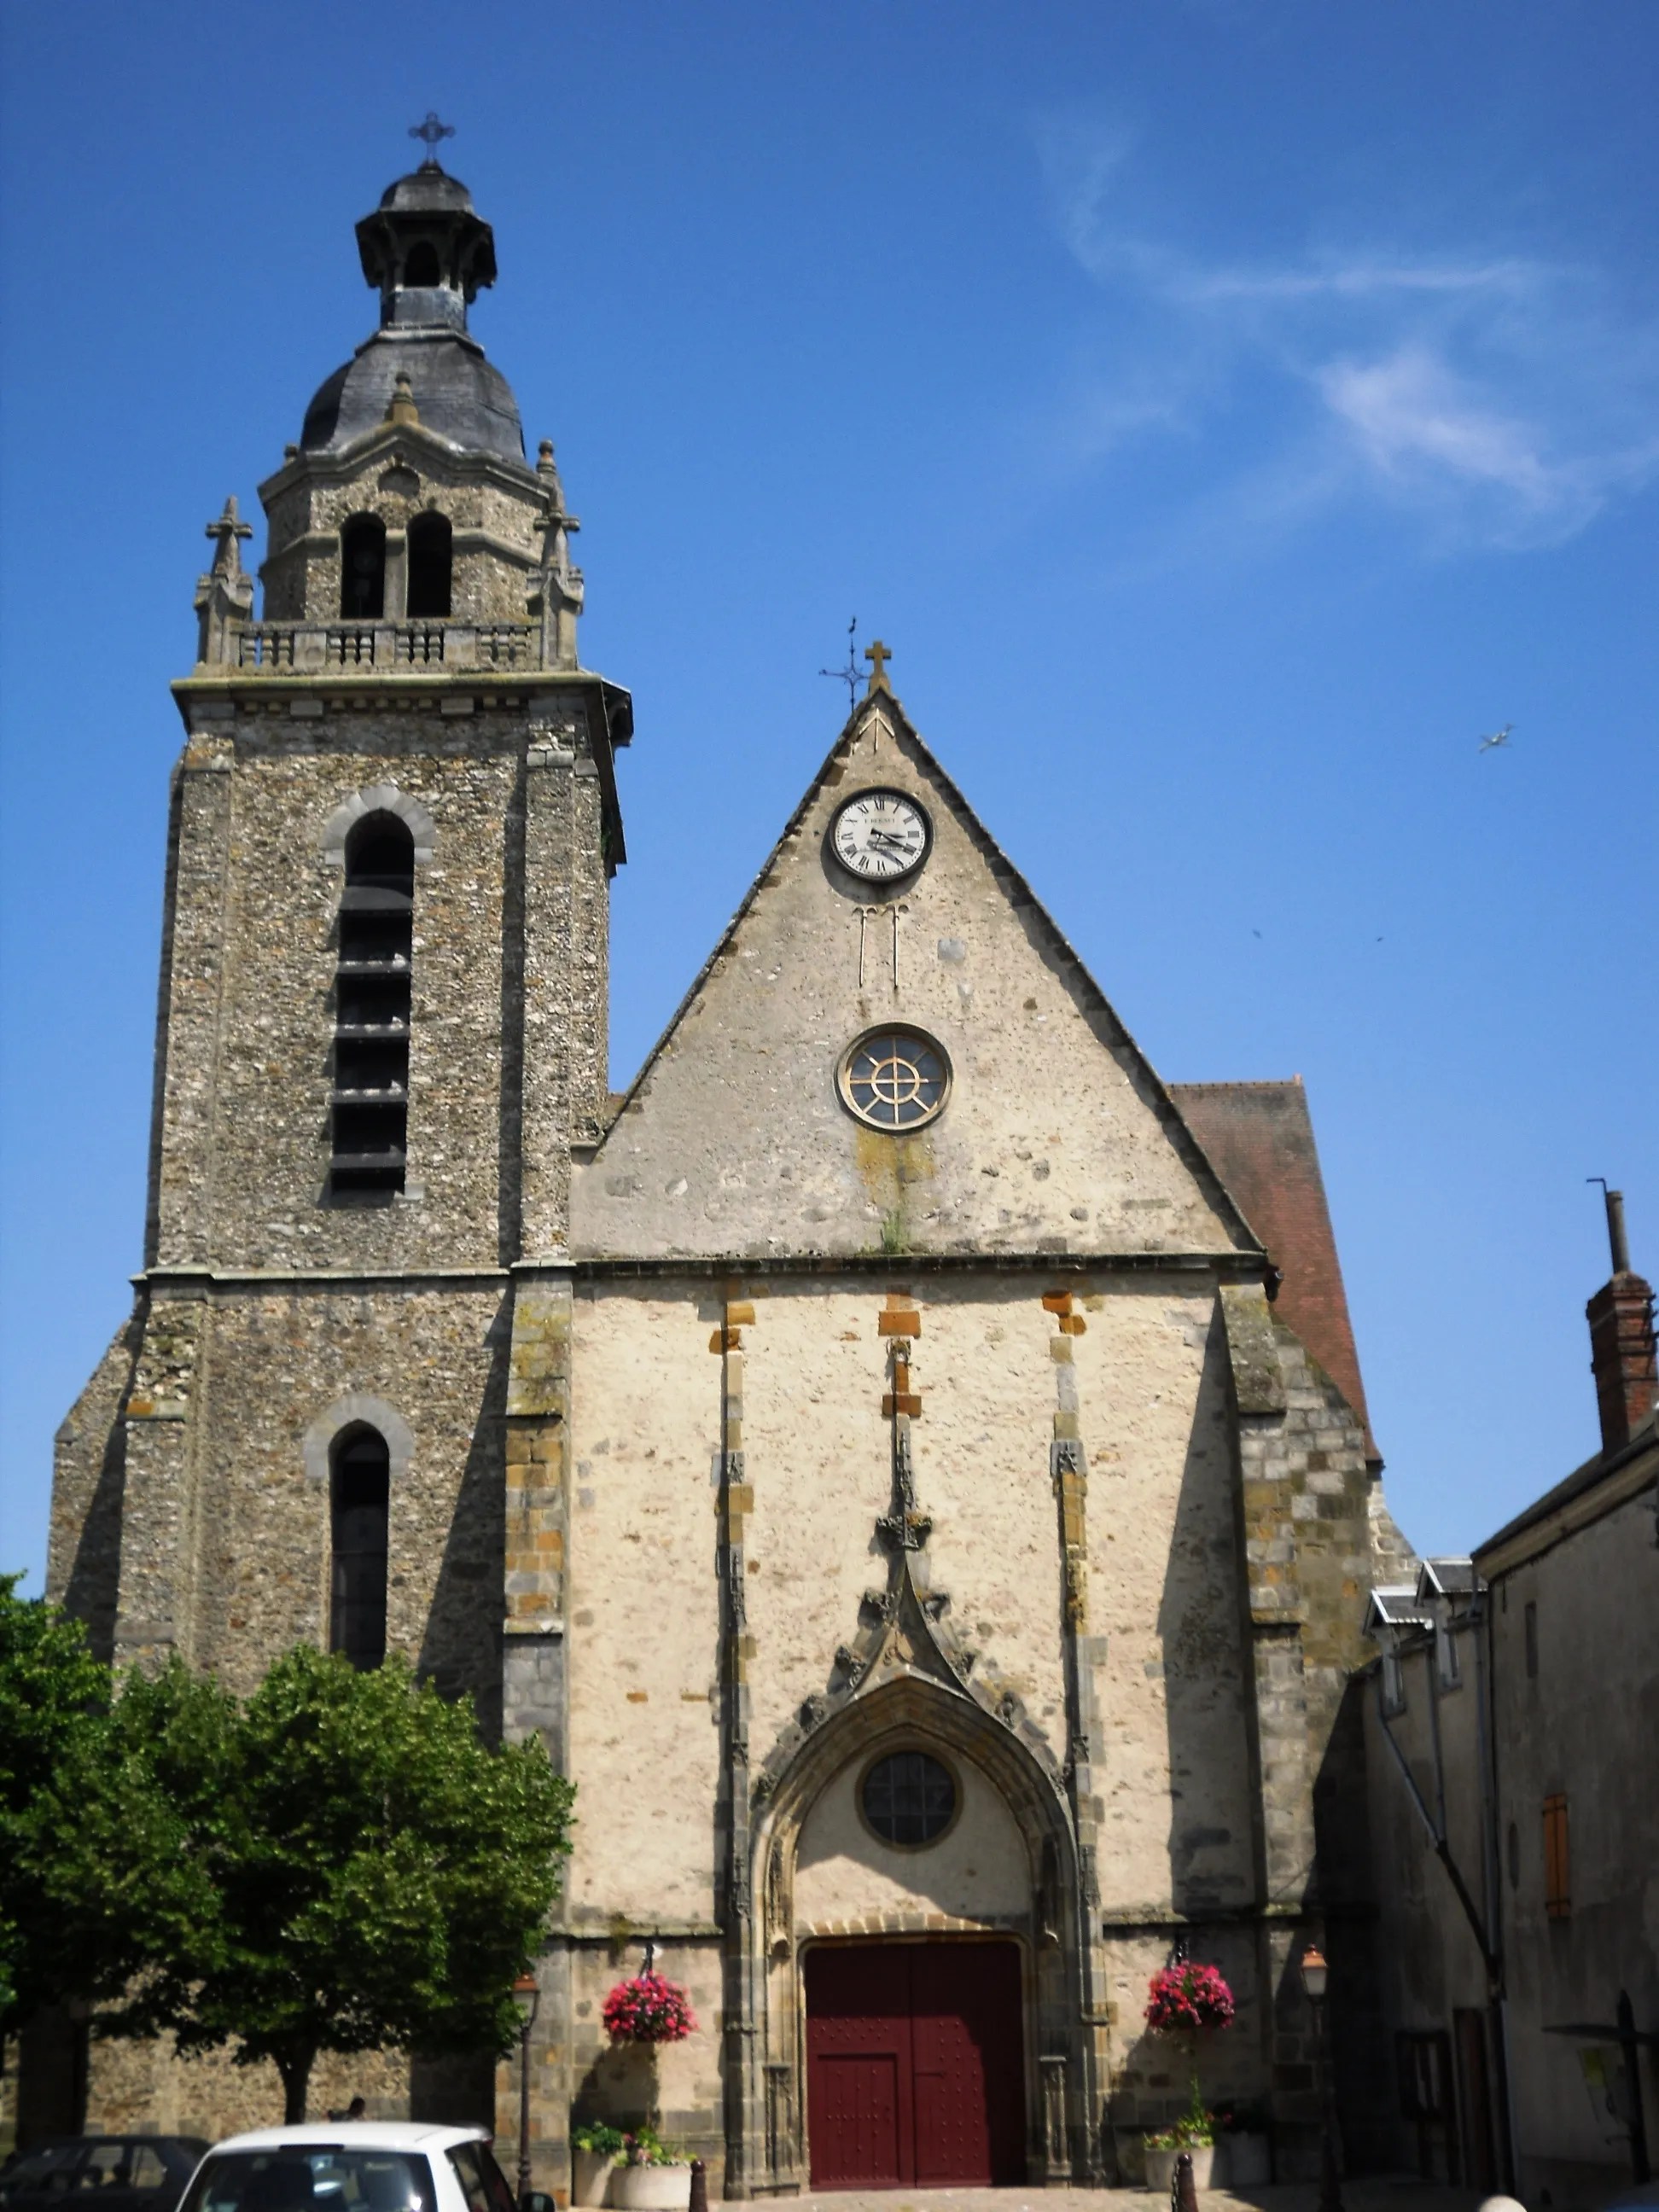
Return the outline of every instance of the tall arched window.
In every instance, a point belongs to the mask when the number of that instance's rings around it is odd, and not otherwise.
[[[363,817],[353,828],[345,846],[345,884],[339,913],[332,1106],[331,1189],[342,1196],[382,1200],[403,1189],[405,1182],[411,1000],[413,840],[408,826],[395,814],[379,811]]]
[[[444,515],[425,512],[412,520],[408,528],[408,582],[407,611],[409,617],[448,618],[452,611],[452,526]]]
[[[383,522],[373,514],[350,517],[342,530],[341,613],[347,619],[380,620],[384,613],[386,553],[386,529]]]
[[[362,1671],[380,1666],[386,1655],[389,1455],[386,1440],[374,1429],[359,1425],[345,1431],[336,1442],[331,1453],[331,1573],[330,1647]]]

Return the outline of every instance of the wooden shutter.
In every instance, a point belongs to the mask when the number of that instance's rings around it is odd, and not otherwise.
[[[1545,1864],[1545,1900],[1547,1914],[1550,1918],[1565,1918],[1571,1915],[1571,1887],[1567,1798],[1563,1794],[1547,1796],[1543,1807]]]

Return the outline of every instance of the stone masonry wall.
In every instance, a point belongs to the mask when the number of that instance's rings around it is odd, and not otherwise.
[[[151,1264],[232,1269],[495,1267],[518,1256],[520,1147],[528,1134],[538,1237],[562,1243],[569,1113],[579,1133],[595,1133],[604,1079],[606,899],[599,790],[582,705],[550,691],[432,690],[377,686],[374,706],[316,689],[191,697],[194,732],[180,767],[161,1048],[164,1065]],[[334,969],[342,867],[325,842],[332,817],[362,791],[392,786],[432,818],[432,856],[416,864],[408,1188],[391,1205],[333,1205],[328,1189]],[[524,884],[526,772],[538,872]],[[522,1100],[527,1079],[536,1098],[526,1133]]]
[[[578,1167],[573,1206],[574,1249],[606,1257],[788,1254],[1110,1252],[1210,1254],[1250,1249],[1250,1238],[1141,1057],[1078,961],[890,702],[874,699],[841,742],[593,1158]],[[899,1138],[855,1122],[836,1091],[841,1056],[865,1030],[885,1022],[915,1023],[945,1048],[955,1069],[948,1109],[929,1125]],[[848,876],[826,850],[836,809],[863,787],[880,786],[911,793],[933,820],[933,853],[896,896]]]
[[[347,469],[313,454],[295,460],[298,476],[284,483],[285,471],[265,487],[270,551],[261,569],[266,621],[330,623],[341,621],[341,527],[351,516],[378,514],[387,528],[387,620],[403,617],[404,532],[418,513],[438,512],[450,520],[454,535],[452,617],[458,622],[526,621],[528,583],[540,554],[539,518],[544,488],[528,468],[518,472],[479,457],[457,455],[442,441],[409,427],[390,428]]]
[[[164,1264],[249,1267],[499,1265],[503,1256],[499,1203],[504,1000],[503,869],[507,817],[517,799],[524,702],[440,720],[434,702],[368,715],[349,708],[295,721],[290,706],[325,707],[322,699],[242,702],[211,734],[191,738],[191,755],[213,748],[218,775],[186,770],[179,874],[206,877],[198,911],[175,924],[174,1006],[184,1002],[187,975],[204,1011],[188,1027],[176,1016],[170,1025],[158,1259]],[[416,866],[409,1187],[399,1202],[380,1208],[330,1206],[327,1199],[334,972],[342,871],[323,843],[331,814],[362,789],[389,784],[426,807],[435,823],[434,859]],[[185,1101],[201,1101],[187,1126],[179,1116]]]

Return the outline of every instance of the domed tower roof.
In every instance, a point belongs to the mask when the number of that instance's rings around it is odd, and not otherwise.
[[[512,389],[467,332],[467,307],[479,289],[493,284],[496,273],[492,229],[477,216],[468,189],[430,159],[387,187],[377,209],[356,224],[356,235],[364,276],[381,294],[380,328],[319,388],[307,409],[300,442],[307,452],[339,451],[384,421],[398,374],[408,374],[422,427],[461,450],[522,462],[525,454],[520,419]]]

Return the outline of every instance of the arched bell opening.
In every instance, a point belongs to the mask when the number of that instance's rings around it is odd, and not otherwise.
[[[377,516],[364,514],[349,518],[341,532],[341,615],[346,620],[380,620],[384,614],[386,556],[386,524]]]
[[[406,288],[434,288],[442,283],[442,275],[436,246],[428,240],[418,240],[410,247],[404,259],[402,281]]]
[[[1029,1747],[969,1696],[909,1674],[844,1706],[809,1735],[769,1791],[763,1775],[751,1826],[751,1913],[743,1923],[747,1956],[737,1980],[754,2005],[739,2154],[757,2188],[1052,2183],[1087,2169],[1086,2137],[1093,2104],[1092,2048],[1083,2030],[1080,1954],[1085,1941],[1071,1815],[1062,1792]],[[848,2160],[849,2114],[879,2111],[890,2091],[894,2109],[885,2139],[886,2172],[866,2143]],[[957,2143],[971,2142],[981,2171],[940,2156],[940,2115],[952,2098]],[[846,2028],[846,2008],[862,1987],[886,2008]],[[1018,1990],[1018,2027],[996,2028]],[[836,2068],[847,2090],[836,2106]]]
[[[331,1121],[331,1189],[337,1201],[385,1203],[405,1188],[412,996],[412,937],[415,845],[409,823],[391,811],[378,810],[357,819],[345,836],[343,885],[338,919]]]
[[[453,529],[447,517],[434,513],[422,513],[411,520],[407,532],[408,564],[407,611],[410,617],[447,619],[452,613]]]

